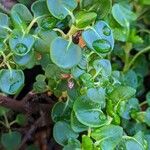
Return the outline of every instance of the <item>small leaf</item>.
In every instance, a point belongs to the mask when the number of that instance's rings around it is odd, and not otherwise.
[[[146,100],[149,106],[150,106],[150,90],[146,95]]]
[[[54,106],[52,110],[51,115],[53,122],[55,122],[63,120],[69,120],[70,118],[70,114],[71,112],[68,106],[67,107],[67,103],[61,102],[57,102]]]
[[[67,69],[71,68],[79,63],[81,59],[81,48],[77,45],[75,45],[75,44],[71,42],[71,43],[68,41],[60,37],[59,37],[55,39],[54,39],[51,45],[50,51],[50,55],[53,62],[57,65],[62,68]]]
[[[102,77],[106,78],[110,76],[112,71],[112,69],[110,61],[106,59],[99,59],[101,60],[96,60],[93,62],[93,66],[97,73],[99,73]]]
[[[91,133],[91,137],[95,139],[96,141],[96,145],[97,145],[103,150],[114,150],[114,149],[120,141],[123,135],[123,131],[122,127],[113,125],[110,124],[110,125],[105,126],[95,130]]]
[[[80,5],[83,6],[81,7],[87,10],[90,10],[95,12],[99,15],[97,16],[99,20],[100,19],[101,19],[105,17],[110,13],[112,5],[112,1],[110,0],[84,0],[80,1]]]
[[[68,141],[70,138],[75,139],[78,137],[78,134],[74,132],[71,128],[69,124],[63,121],[61,121],[57,122],[54,126],[53,133],[54,138],[57,142],[58,143],[63,146],[66,145],[67,145]]]
[[[56,32],[50,30],[46,30],[40,29],[37,31],[38,40],[37,38],[34,45],[35,50],[39,52],[45,53],[49,53],[50,46],[53,40],[57,37],[58,37],[56,33]]]
[[[107,53],[111,51],[113,49],[114,45],[114,40],[111,29],[110,28],[107,23],[103,21],[101,21],[97,22],[93,27],[91,27],[83,32],[82,35],[83,38],[87,45],[90,49],[94,50],[98,53]]]
[[[4,107],[0,106],[0,116],[2,116],[8,112],[9,112],[9,109],[8,109]]]
[[[82,138],[82,149],[85,150],[93,150],[93,142],[90,137],[83,135]]]
[[[9,28],[8,29],[9,25],[9,19],[7,15],[2,13],[0,13],[0,39],[5,39],[7,37]]]
[[[14,53],[15,55],[22,56],[26,55],[29,51],[30,52],[35,41],[33,36],[29,34],[27,35],[23,35],[23,33],[16,31],[15,30],[12,36],[9,40],[9,45],[11,49]]]
[[[74,104],[73,109],[78,120],[83,124],[90,127],[99,127],[103,125],[107,124],[108,121],[107,118],[103,112],[102,113],[101,106],[97,103],[95,103],[89,100],[85,97],[83,98],[77,99]]]
[[[72,111],[71,116],[71,125],[72,129],[76,132],[82,132],[88,130],[88,127],[79,122],[74,112],[75,111]]]
[[[32,21],[33,17],[31,13],[25,5],[21,4],[16,4],[16,6],[15,4],[11,10],[11,17],[15,27],[18,28],[25,30],[27,26],[26,25]]]
[[[122,3],[117,3],[119,4],[114,4],[112,10],[112,14],[115,19],[120,25],[124,27],[128,27],[130,22],[136,20],[137,17],[136,16],[131,10],[128,9],[130,8],[127,8],[122,5],[120,4]]]
[[[61,20],[65,18],[68,14],[69,16],[71,12],[72,14],[72,12],[77,6],[77,1],[75,0],[68,0],[70,1],[62,0],[47,0],[47,5],[49,10],[53,16]]]
[[[67,142],[69,143],[65,146],[64,146],[63,150],[81,150],[81,146],[80,141],[79,141],[75,139],[71,139]]]
[[[12,95],[16,94],[23,86],[24,84],[24,72],[23,74],[22,70],[11,70],[11,73],[10,70],[4,69],[3,68],[0,72],[0,88],[4,93]]]
[[[84,28],[89,25],[93,22],[94,22],[97,16],[97,14],[93,12],[92,12],[81,11],[77,13],[75,17],[76,19],[76,27],[80,28]]]
[[[104,108],[106,104],[105,99],[105,90],[102,88],[91,88],[87,90],[87,95],[90,100],[101,105],[101,108]]]
[[[1,138],[1,142],[5,149],[8,150],[14,150],[18,149],[20,144],[21,144],[21,134],[19,132],[13,131],[15,132],[7,133],[3,133]]]
[[[27,117],[23,114],[18,114],[16,117],[16,122],[20,125],[25,125],[27,121]]]
[[[150,107],[146,110],[145,114],[144,119],[147,125],[150,126]]]
[[[135,95],[136,91],[134,88],[127,86],[119,86],[115,88],[112,92],[113,93],[110,93],[109,97],[112,101],[116,103],[120,101],[128,100],[133,96]]]

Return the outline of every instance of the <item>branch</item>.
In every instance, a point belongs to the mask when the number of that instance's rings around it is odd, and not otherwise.
[[[51,104],[47,104],[41,103],[37,100],[40,99],[40,96],[34,95],[28,95],[21,101],[15,100],[9,97],[4,96],[0,96],[0,106],[2,106],[13,110],[19,112],[30,114],[38,112],[41,110],[45,112],[45,111],[47,112],[51,110],[53,106],[54,103],[53,100]]]

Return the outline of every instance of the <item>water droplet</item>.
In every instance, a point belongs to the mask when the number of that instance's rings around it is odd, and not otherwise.
[[[42,20],[41,27],[45,29],[50,29],[54,28],[57,22],[57,20],[56,19],[52,17],[48,17],[48,18]]]
[[[26,45],[22,43],[18,43],[15,48],[15,51],[20,54],[25,54],[28,50],[27,46]]]
[[[104,114],[100,114],[99,118],[101,119],[99,120],[103,120],[101,121],[106,120],[106,116]]]
[[[109,27],[108,26],[104,26],[102,30],[104,35],[109,36],[111,33],[111,31]]]
[[[94,41],[92,45],[93,45],[93,47],[97,52],[104,53],[109,53],[107,52],[111,51],[111,47],[110,43],[106,40],[105,39],[102,39]]]

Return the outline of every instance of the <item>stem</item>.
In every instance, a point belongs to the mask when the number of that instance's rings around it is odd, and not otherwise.
[[[130,68],[134,63],[137,58],[142,54],[149,51],[150,50],[150,46],[147,47],[138,52],[132,59],[128,65],[125,71],[127,71],[129,68],[130,70]]]
[[[128,66],[129,60],[129,54],[132,48],[132,44],[130,43],[126,43],[125,48],[124,46],[125,58],[125,63],[124,61],[125,64],[123,69],[123,73],[125,71]]]
[[[10,125],[11,126],[17,122],[15,119],[14,121],[10,122],[9,126]]]
[[[6,124],[4,122],[0,121],[0,125],[1,124],[5,127],[7,128]]]
[[[61,29],[55,28],[53,30],[60,33],[61,34],[63,38],[67,38],[65,37],[67,36]]]
[[[88,131],[88,137],[92,136],[91,135],[91,128],[89,126]]]
[[[37,21],[39,19],[46,16],[47,15],[42,15],[44,16],[40,16],[33,19],[27,28],[25,32],[27,34],[28,34],[33,26]]]
[[[11,132],[10,125],[6,114],[4,113],[3,115],[5,120],[5,124],[7,128],[9,131],[10,132]]]
[[[78,31],[80,30],[77,28],[73,25],[72,25],[68,33],[67,32],[67,37],[69,37],[73,35]]]
[[[147,104],[147,101],[142,101],[144,102],[140,103],[140,107],[141,107],[146,104]]]

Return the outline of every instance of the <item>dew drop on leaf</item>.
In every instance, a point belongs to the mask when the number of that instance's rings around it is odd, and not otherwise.
[[[109,27],[108,26],[104,26],[102,30],[104,35],[109,36],[111,33],[111,31]]]
[[[23,54],[27,52],[28,50],[27,46],[26,45],[22,43],[18,43],[15,48],[16,52],[20,54]]]
[[[105,39],[102,39],[94,41],[92,45],[93,45],[93,47],[97,52],[104,53],[109,53],[107,52],[111,51],[111,47],[110,43],[106,40]]]

